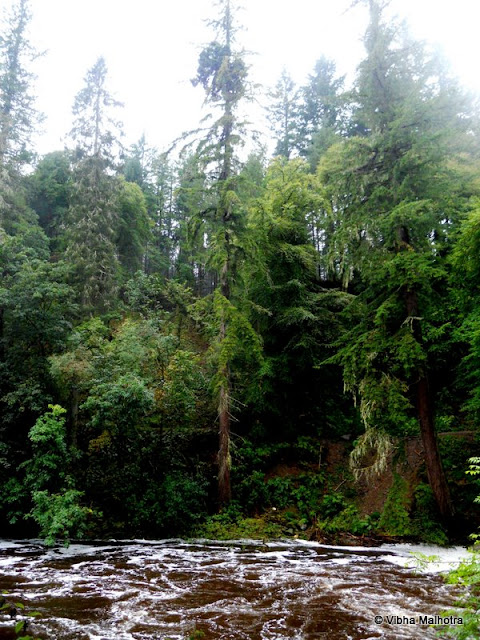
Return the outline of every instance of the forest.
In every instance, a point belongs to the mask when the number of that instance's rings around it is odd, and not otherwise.
[[[153,149],[144,137],[128,149],[122,145],[121,105],[110,91],[106,60],[99,58],[78,85],[66,147],[39,157],[31,143],[39,124],[31,62],[36,54],[29,39],[30,0],[16,0],[0,31],[0,325],[0,534],[5,537],[39,536],[52,543],[58,539],[192,536],[265,538],[286,535],[332,540],[346,535],[400,537],[444,543],[473,532],[480,522],[475,500],[480,488],[468,460],[480,455],[480,125],[477,99],[464,90],[432,48],[412,38],[404,25],[386,17],[386,0],[362,1],[369,20],[353,85],[337,74],[335,61],[320,56],[303,86],[296,86],[286,69],[263,100],[276,150],[270,158],[241,111],[254,93],[233,0],[220,0],[211,21],[211,42],[201,49],[193,84],[204,97],[205,120],[166,150]]]

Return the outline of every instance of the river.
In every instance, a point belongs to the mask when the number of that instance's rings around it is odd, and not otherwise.
[[[453,605],[454,588],[443,583],[438,571],[449,569],[465,552],[464,548],[433,549],[420,546],[388,545],[373,548],[328,546],[298,541],[257,542],[253,541],[212,542],[200,541],[164,540],[160,541],[129,541],[46,548],[38,541],[0,541],[0,589],[8,591],[9,597],[43,614],[30,628],[40,637],[57,640],[184,640],[195,629],[203,631],[205,640],[343,640],[435,638],[434,630],[411,619],[422,615],[433,616]],[[410,550],[439,555],[439,561],[415,571]],[[0,639],[14,638],[7,629],[13,624],[4,616],[0,621]],[[375,623],[375,616],[383,616],[383,623]],[[409,623],[398,624],[394,615]]]

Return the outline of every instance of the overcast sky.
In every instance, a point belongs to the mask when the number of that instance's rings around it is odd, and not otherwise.
[[[202,45],[213,38],[203,19],[215,16],[214,0],[31,0],[33,15],[30,32],[33,43],[47,54],[36,63],[38,106],[46,115],[45,132],[36,145],[41,153],[63,148],[63,138],[71,126],[71,108],[75,94],[81,89],[86,72],[100,55],[105,56],[110,76],[110,88],[125,105],[122,115],[128,142],[136,141],[144,131],[151,145],[164,148],[183,131],[193,128],[198,124],[203,96],[200,88],[194,89],[189,82],[195,74],[198,55]],[[367,18],[365,8],[358,7],[345,13],[352,0],[242,0],[238,18],[245,28],[239,35],[240,44],[255,54],[250,57],[252,79],[265,86],[274,85],[284,65],[298,84],[303,83],[321,54],[336,60],[339,74],[346,73],[353,77],[354,68],[363,55],[361,40]],[[479,36],[480,0],[392,0],[392,11],[408,21],[414,35],[441,45],[455,72],[468,87],[480,92],[480,40]],[[12,0],[3,0],[8,6]]]

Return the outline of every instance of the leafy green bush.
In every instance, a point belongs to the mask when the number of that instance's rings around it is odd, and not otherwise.
[[[29,619],[35,618],[41,616],[40,612],[36,611],[28,610],[23,603],[11,600],[8,596],[8,592],[3,592],[0,598],[0,613],[5,613],[14,619],[14,632],[16,640],[41,640],[39,639],[27,634],[29,629]]]
[[[468,561],[461,563],[458,568],[448,574],[447,578],[447,582],[451,584],[460,585],[466,588],[464,595],[455,604],[462,609],[459,611],[451,610],[444,612],[443,616],[448,616],[453,615],[462,617],[463,621],[462,625],[450,626],[438,632],[439,637],[448,638],[459,640],[469,640],[480,637],[480,619],[478,613],[480,610],[480,562],[479,553],[474,551],[471,557]]]
[[[69,457],[66,442],[65,418],[66,410],[58,405],[49,405],[50,410],[39,418],[29,432],[29,439],[32,444],[32,458],[23,464],[26,471],[26,484],[31,490],[58,489],[65,480]]]
[[[318,514],[324,479],[323,474],[317,473],[308,473],[298,476],[298,484],[293,492],[297,507],[301,515],[306,521],[310,523],[314,522]]]
[[[480,475],[480,457],[473,457],[469,459],[469,468],[466,472],[467,475],[472,476],[476,478]],[[471,538],[475,540],[480,539],[480,533],[475,533],[471,534]],[[480,495],[477,495],[473,502],[480,504]]]
[[[268,480],[266,484],[267,494],[267,505],[281,509],[289,507],[295,507],[298,511],[301,518],[311,522],[316,518],[320,507],[321,496],[325,479],[323,473],[317,472],[308,472],[293,476],[275,477]]]
[[[67,489],[63,494],[52,494],[47,491],[34,491],[32,497],[34,506],[29,514],[40,527],[40,535],[44,538],[46,545],[53,545],[58,538],[62,538],[67,545],[72,535],[76,538],[82,538],[86,529],[88,516],[93,513],[91,509],[81,505],[80,501],[84,494],[73,489]]]
[[[266,539],[279,538],[284,534],[281,525],[260,517],[254,518],[246,518],[240,517],[234,522],[227,520],[222,513],[209,517],[203,526],[198,528],[196,532],[198,536],[210,539],[222,540],[235,539]]]
[[[242,501],[247,511],[254,511],[265,506],[265,505],[269,503],[269,494],[268,487],[265,481],[265,474],[260,471],[254,471],[243,479],[240,495],[242,496]]]
[[[448,538],[444,530],[438,520],[436,504],[431,487],[425,483],[421,483],[415,488],[414,495],[414,510],[412,516],[412,532],[422,540],[431,544],[448,545]]]
[[[385,503],[378,525],[379,530],[389,535],[400,536],[410,535],[413,533],[409,513],[411,501],[408,494],[408,486],[406,481],[398,473],[394,473],[394,481],[392,486],[388,493]]]
[[[347,532],[356,535],[364,535],[369,534],[376,530],[378,522],[377,513],[370,516],[361,517],[355,505],[351,504],[331,518],[317,521],[317,527],[319,531],[329,534],[335,534],[343,532]]]
[[[193,478],[179,473],[171,473],[165,477],[165,479],[161,486],[163,495],[161,523],[163,530],[168,531],[186,533],[190,531],[192,527],[205,517],[206,511],[206,484],[204,480],[197,477]]]
[[[346,508],[346,502],[344,496],[341,494],[328,494],[323,497],[320,507],[322,516],[327,518],[334,517]]]
[[[87,519],[93,511],[81,505],[82,492],[75,490],[72,479],[68,474],[71,456],[66,443],[65,410],[58,405],[49,405],[49,411],[39,418],[28,434],[32,445],[32,457],[20,466],[25,473],[23,488],[24,494],[28,495],[33,503],[33,508],[23,517],[33,519],[39,526],[41,535],[47,544],[54,544],[58,537],[63,538],[67,545],[71,537],[82,537],[85,531]],[[10,486],[11,496],[22,498],[19,481],[13,481]]]
[[[290,476],[282,477],[279,476],[269,479],[265,486],[266,497],[266,503],[277,508],[282,509],[295,504],[295,496],[294,498],[295,487],[294,480]]]

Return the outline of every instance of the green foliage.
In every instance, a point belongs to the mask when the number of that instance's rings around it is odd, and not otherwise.
[[[347,506],[344,496],[341,494],[326,494],[323,498],[321,504],[321,510],[322,516],[329,518],[337,515],[343,511]]]
[[[0,372],[1,402],[4,425],[14,425],[21,415],[23,424],[33,421],[51,400],[47,357],[62,348],[66,341],[75,309],[72,290],[65,282],[67,276],[65,266],[60,263],[54,264],[35,258],[20,257],[21,253],[15,257],[21,263],[9,262],[5,267],[5,276],[0,287],[1,330],[0,345],[1,359]]]
[[[87,518],[93,514],[92,510],[80,505],[85,493],[72,489],[66,489],[60,494],[53,494],[45,490],[32,492],[32,498],[34,506],[29,515],[38,525],[40,535],[47,545],[54,545],[57,539],[63,539],[65,544],[68,545],[70,538],[74,537],[78,539],[83,537],[87,528]]]
[[[444,529],[438,519],[438,514],[432,490],[428,484],[421,483],[415,488],[414,495],[414,509],[412,515],[412,532],[420,539],[428,543],[443,546],[448,545],[448,538]]]
[[[480,457],[473,457],[469,459],[469,467],[466,472],[467,475],[475,477],[475,478],[480,475]],[[475,540],[480,540],[480,533],[475,533],[471,534],[471,538]],[[480,495],[477,495],[474,501],[478,504],[480,503]]]
[[[0,611],[7,614],[16,621],[14,623],[13,631],[17,640],[40,640],[40,638],[29,635],[25,635],[29,630],[29,626],[30,619],[40,617],[42,613],[32,610],[23,603],[12,600],[9,596],[8,592],[3,591],[0,597]]]
[[[228,101],[237,102],[244,96],[245,88],[245,80],[247,76],[247,67],[241,54],[232,55],[231,42],[224,44],[217,42],[212,42],[200,52],[197,74],[196,78],[191,82],[195,86],[200,84],[204,89],[210,102]],[[225,9],[226,19],[230,21],[230,7]]]
[[[87,517],[93,512],[80,504],[84,492],[75,490],[72,485],[74,481],[67,474],[71,458],[66,442],[65,419],[64,415],[67,411],[58,405],[49,405],[50,410],[38,419],[30,431],[29,438],[32,444],[32,458],[23,464],[25,471],[25,488],[30,492],[34,507],[27,516],[33,519],[39,526],[41,535],[45,540],[46,544],[53,545],[57,538],[63,538],[67,545],[71,536],[81,538],[85,531]]]
[[[227,369],[232,372],[235,383],[243,388],[246,384],[245,379],[250,377],[250,382],[258,376],[263,358],[261,339],[253,328],[245,315],[217,290],[214,294],[213,301],[213,312],[217,325],[221,320],[226,324],[225,337],[213,343],[211,353],[212,360],[215,364],[216,373],[213,379],[214,389],[218,390],[225,382],[224,376]]]
[[[131,374],[122,374],[114,381],[95,384],[90,390],[89,398],[79,407],[88,411],[91,417],[90,422],[93,428],[107,430],[112,435],[130,432],[140,425],[143,417],[147,415],[153,409],[154,399],[152,391],[148,389],[144,381]]]
[[[287,69],[283,69],[282,73],[273,90],[269,92],[270,103],[267,107],[267,111],[269,116],[269,124],[276,141],[274,156],[281,155],[288,159],[295,147],[297,140],[297,135],[299,100],[299,96],[295,84],[286,70]]]
[[[28,504],[28,498],[25,485],[16,477],[10,477],[3,485],[0,497],[0,504],[5,515],[6,520],[9,524],[14,525],[23,520],[25,514],[29,507]]]
[[[38,419],[28,434],[32,445],[32,458],[24,466],[26,470],[26,482],[31,489],[41,489],[45,488],[54,489],[65,480],[66,464],[68,458],[66,441],[65,416],[66,410],[58,405],[49,405],[50,410]]]
[[[209,112],[175,163],[141,139],[127,152],[120,153],[121,127],[114,114],[119,104],[107,90],[107,66],[101,57],[90,69],[73,105],[72,151],[47,154],[30,173],[30,137],[35,128],[29,62],[34,52],[26,37],[29,20],[28,0],[16,0],[0,29],[0,440],[1,523],[20,523],[26,515],[48,541],[91,533],[98,535],[187,533],[216,507],[212,486],[217,467],[232,473],[234,504],[207,522],[211,536],[260,537],[315,527],[324,532],[409,534],[444,543],[430,488],[421,483],[412,494],[397,475],[381,516],[361,516],[348,493],[340,494],[322,467],[321,441],[346,436],[353,442],[354,475],[384,469],[398,440],[418,433],[419,380],[431,389],[429,415],[436,415],[437,429],[476,429],[480,409],[479,206],[477,112],[425,47],[411,40],[401,26],[386,21],[385,2],[371,0],[364,58],[352,90],[345,94],[333,62],[321,57],[303,87],[296,88],[285,70],[269,107],[281,157],[267,165],[264,151],[256,149],[242,166],[237,150],[247,141],[240,106],[250,93],[245,52],[238,46],[234,2],[219,0],[214,40],[201,50],[194,85],[203,88]],[[461,512],[476,484],[463,482],[463,447],[475,454],[477,445],[450,437],[440,447],[446,473],[460,486],[451,493]],[[216,459],[216,410],[225,434]],[[344,390],[355,398],[347,406]]]
[[[319,273],[322,269],[321,238],[329,204],[317,177],[310,174],[307,163],[297,158],[289,162],[281,158],[273,161],[267,170],[264,192],[251,207],[249,214],[249,228],[256,245],[255,260],[246,266],[245,279],[248,289],[251,323],[262,336],[266,358],[263,365],[262,384],[254,404],[266,414],[282,416],[282,424],[296,423],[296,416],[302,413],[316,389],[324,386],[329,389],[325,396],[338,381],[337,372],[324,377],[314,369],[327,355],[327,345],[340,330],[337,313],[345,303],[345,294],[319,286]],[[310,420],[318,423],[321,419],[317,417]]]
[[[321,156],[329,146],[335,143],[336,135],[345,128],[345,116],[343,112],[345,108],[346,96],[342,92],[345,77],[336,77],[336,63],[322,55],[315,64],[314,70],[308,77],[307,84],[301,88],[302,101],[299,111],[298,136],[297,143],[301,153],[308,158],[312,167],[316,167]]]
[[[457,284],[463,283],[463,286],[458,293],[462,293],[462,288],[478,293],[478,284],[480,276],[480,265],[478,259],[478,252],[480,248],[480,203],[475,197],[470,203],[470,210],[467,215],[462,221],[459,231],[458,237],[452,252],[451,260],[455,268],[453,278],[458,280]]]
[[[183,533],[191,531],[194,525],[204,518],[205,514],[206,486],[204,479],[200,477],[193,478],[187,477],[179,473],[175,473],[167,475],[162,485],[163,501],[162,520],[161,524],[164,531],[177,531]]]
[[[117,236],[115,241],[118,251],[120,264],[127,274],[133,275],[142,265],[145,247],[151,239],[150,221],[148,216],[146,199],[140,187],[135,183],[120,181],[117,194],[118,220]]]
[[[138,532],[146,531],[166,536],[179,535],[190,535],[206,517],[207,491],[207,484],[205,478],[199,473],[193,475],[184,470],[174,470],[167,473],[157,486],[149,485],[143,494],[128,495],[126,499],[130,522],[128,524],[131,531]]]
[[[263,501],[260,503],[280,509],[296,506],[297,488],[298,483],[297,479],[290,476],[276,476],[265,481],[264,476],[260,479],[263,481],[264,491],[265,496],[256,496],[253,491],[249,494],[257,498],[262,497]],[[255,480],[255,471],[251,478]],[[259,504],[258,502],[253,504]]]
[[[261,517],[240,517],[232,523],[230,513],[227,518],[221,513],[207,519],[206,523],[196,531],[197,535],[210,539],[224,540],[233,539],[256,539],[261,540],[278,538],[285,534],[282,526],[274,522],[271,522]]]
[[[471,210],[461,223],[459,234],[452,253],[451,262],[453,266],[452,281],[455,286],[455,292],[461,313],[461,322],[456,330],[456,336],[459,342],[466,346],[466,352],[463,357],[459,370],[460,383],[467,392],[469,396],[463,407],[473,419],[477,419],[480,414],[480,388],[478,384],[478,377],[480,369],[480,315],[478,309],[478,297],[480,292],[478,286],[478,277],[480,266],[478,258],[478,251],[480,239],[480,210],[476,198],[470,203]]]
[[[95,319],[79,326],[71,339],[71,350],[52,359],[52,369],[55,378],[66,399],[78,407],[75,437],[79,449],[83,452],[84,470],[78,470],[86,495],[107,517],[108,532],[137,534],[148,531],[150,535],[169,535],[188,532],[205,514],[207,490],[204,467],[195,442],[213,421],[213,408],[210,402],[204,364],[195,352],[180,349],[177,335],[169,333],[174,328],[167,322],[128,318],[109,326]]]
[[[197,424],[199,408],[206,402],[208,406],[208,382],[197,355],[189,351],[177,350],[170,359],[164,371],[164,382],[156,397],[159,409],[166,426],[174,426],[184,428],[192,428]],[[178,422],[181,415],[181,423]]]
[[[322,533],[329,534],[336,534],[345,532],[355,535],[364,535],[374,533],[378,527],[378,514],[374,514],[362,517],[359,515],[358,510],[353,504],[349,504],[337,514],[330,518],[322,519],[317,520],[316,525],[317,529]]]
[[[129,237],[125,229],[119,230],[119,196],[122,206],[122,216],[128,218],[133,199],[142,202],[142,195],[133,188],[123,188],[124,183],[110,172],[114,168],[121,126],[113,118],[111,110],[121,105],[109,94],[107,87],[107,70],[105,61],[101,56],[87,73],[83,89],[76,95],[73,108],[75,118],[71,136],[75,144],[72,188],[69,211],[66,256],[74,265],[72,282],[84,311],[95,309],[109,309],[113,304],[117,287],[118,265],[119,261],[116,243],[117,237],[123,251],[134,246],[135,224]]]
[[[28,203],[38,216],[40,226],[51,240],[51,248],[55,254],[64,248],[64,239],[66,216],[71,195],[72,175],[69,155],[65,152],[54,152],[48,154],[39,161],[32,175],[28,177],[27,188]]]
[[[412,534],[412,527],[409,514],[411,503],[411,499],[407,482],[397,473],[395,473],[392,488],[389,490],[382,514],[378,523],[378,528],[388,535],[397,536],[404,536]]]
[[[74,266],[71,282],[77,293],[78,301],[85,311],[95,309],[105,310],[113,306],[114,296],[117,291],[118,257],[115,243],[118,225],[118,211],[115,196],[117,189],[117,180],[112,176],[101,173],[95,158],[85,158],[78,163],[74,171],[73,193],[68,214],[68,232],[65,256]]]
[[[34,351],[38,354],[47,354],[63,345],[67,333],[71,327],[70,318],[75,309],[72,291],[65,281],[67,275],[65,265],[60,264],[53,265],[37,259],[33,259],[24,262],[12,275],[4,280],[0,289],[0,302],[5,311],[6,338],[12,333],[20,343],[22,348]]]
[[[478,552],[473,551],[471,558],[467,561],[463,562],[454,570],[449,572],[446,579],[448,583],[458,585],[466,589],[464,594],[456,603],[460,610],[450,610],[442,614],[446,616],[452,615],[463,618],[463,624],[448,627],[438,632],[439,637],[448,638],[459,640],[469,640],[478,636],[480,632],[480,623],[478,612],[480,609],[480,561],[478,557]]]
[[[480,620],[478,614],[480,607],[480,560],[477,546],[474,546],[469,560],[461,563],[455,570],[449,572],[446,577],[448,583],[462,586],[465,590],[456,604],[461,608],[460,614],[465,624],[461,625],[448,627],[439,633],[439,637],[453,638],[460,640],[469,640],[480,635]],[[469,461],[469,467],[465,474],[476,477],[480,474],[480,457],[471,457]],[[445,615],[460,615],[455,610],[445,612]],[[476,533],[471,536],[477,543],[480,536]],[[477,496],[475,502],[480,503],[480,496]]]
[[[427,555],[423,553],[419,552],[415,552],[411,551],[410,554],[413,560],[408,564],[411,566],[417,571],[423,571],[428,568],[431,563],[437,563],[440,559],[438,555]]]
[[[6,167],[16,172],[22,169],[25,164],[31,160],[31,138],[38,124],[39,118],[34,106],[33,83],[33,75],[28,68],[28,64],[39,55],[28,39],[28,28],[31,18],[30,8],[28,0],[16,0],[3,15],[0,27],[2,36],[0,42],[0,173]],[[0,221],[3,207],[1,189],[0,194]]]
[[[444,257],[449,249],[452,227],[458,220],[466,203],[465,194],[452,198],[459,183],[445,160],[458,140],[465,140],[467,119],[462,119],[465,99],[421,44],[412,42],[401,27],[385,20],[385,3],[370,2],[370,23],[365,34],[366,57],[359,66],[354,91],[356,105],[352,121],[359,135],[346,138],[329,149],[320,163],[318,174],[331,204],[327,211],[332,230],[328,246],[328,261],[336,275],[353,294],[343,316],[345,330],[337,340],[335,354],[326,361],[341,366],[346,390],[352,393],[361,413],[369,443],[411,434],[417,423],[424,437],[429,433],[430,443],[435,442],[433,396],[421,397],[420,390],[435,375],[436,363],[445,336],[444,295],[447,273]],[[439,506],[445,512],[450,510],[447,485],[437,455],[425,456]],[[392,527],[401,531],[408,528],[400,520]],[[403,54],[407,45],[411,55]]]
[[[73,460],[72,454],[67,445],[65,418],[66,411],[58,405],[49,405],[49,411],[38,418],[34,426],[30,429],[29,438],[31,445],[31,457],[22,463],[19,468],[20,476],[10,478],[5,485],[1,501],[11,524],[19,523],[22,519],[33,520],[38,527],[39,532],[47,544],[52,545],[60,537],[67,545],[71,537],[81,538],[86,531],[87,521],[95,512],[81,504],[84,495],[82,491],[75,490],[73,478],[70,474]]]
[[[248,512],[256,512],[260,510],[273,509],[278,512],[288,509],[294,509],[297,515],[297,521],[309,525],[314,523],[322,508],[321,501],[325,483],[325,475],[321,472],[306,472],[293,475],[277,476],[266,478],[262,471],[255,470],[239,480],[237,492]]]

